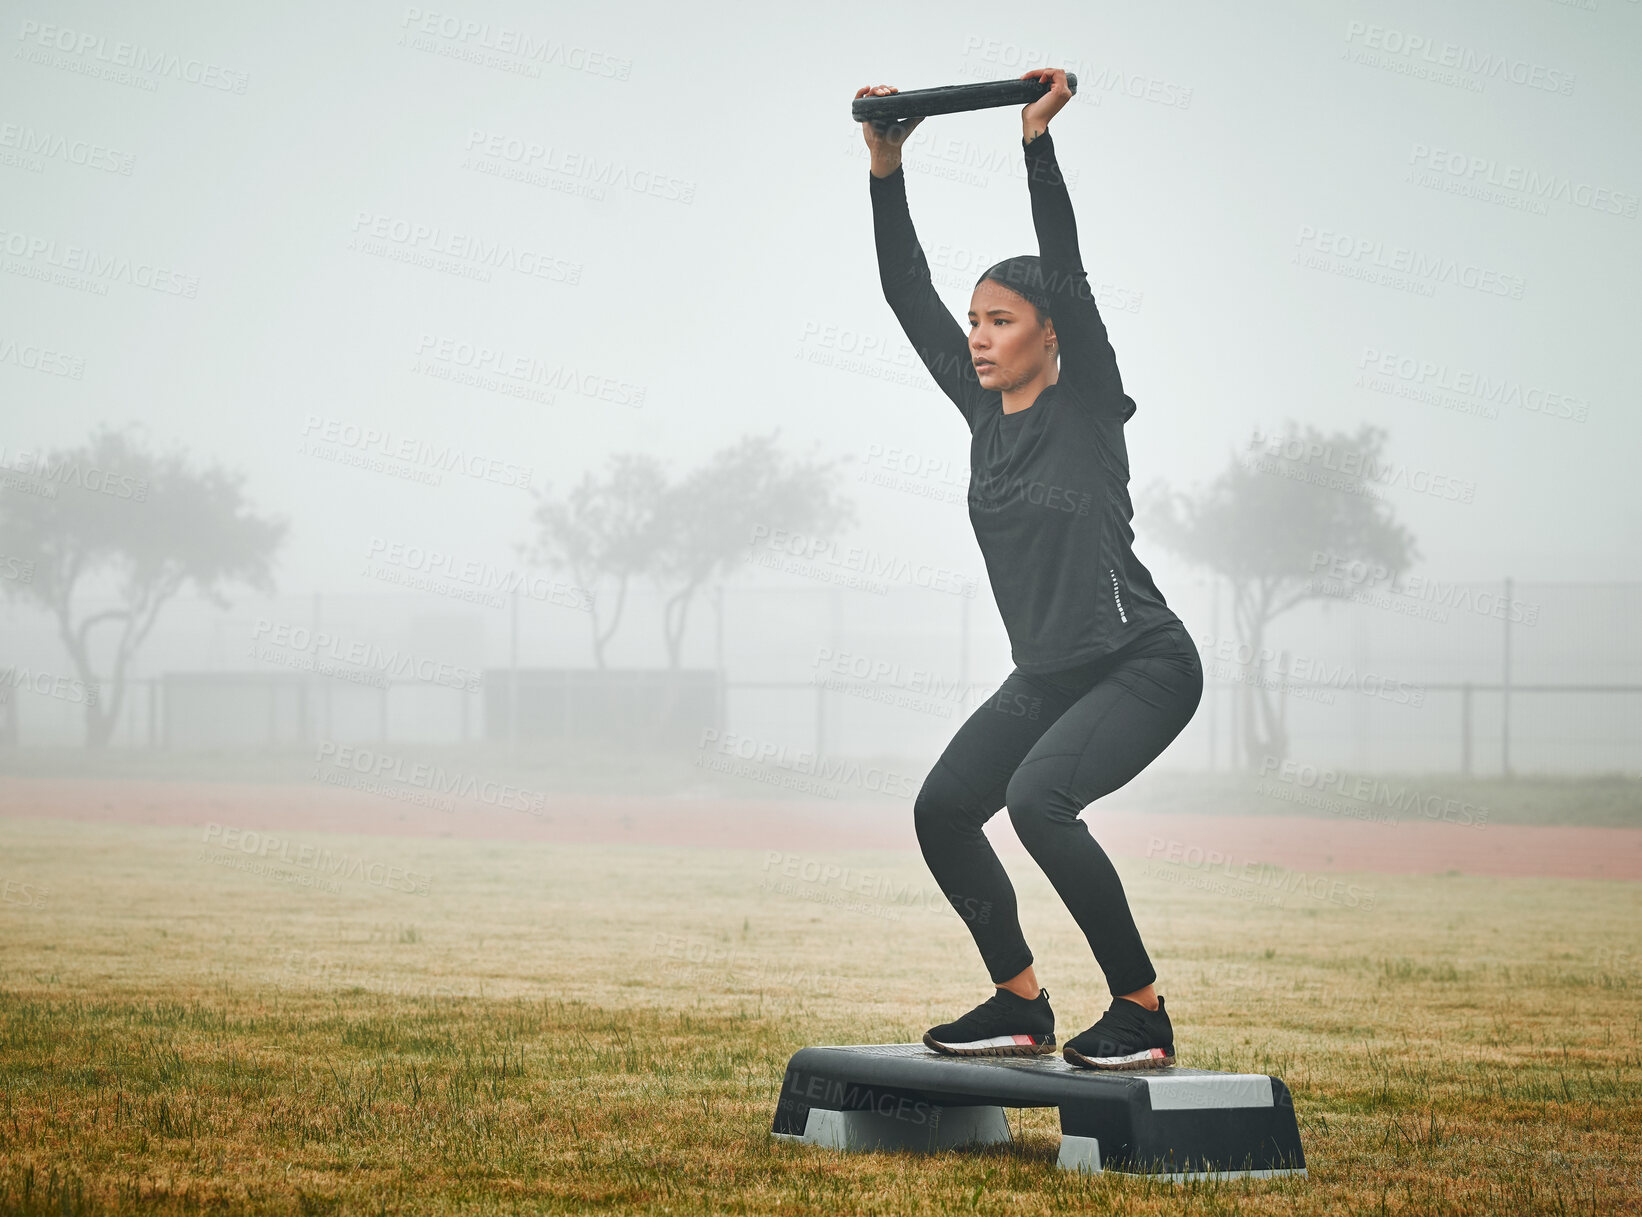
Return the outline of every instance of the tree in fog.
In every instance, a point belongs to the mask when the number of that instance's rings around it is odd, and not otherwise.
[[[1397,477],[1398,468],[1384,456],[1385,430],[1365,424],[1355,433],[1325,434],[1310,426],[1299,431],[1291,421],[1280,436],[1257,436],[1206,488],[1191,494],[1173,492],[1159,482],[1149,487],[1141,502],[1141,529],[1187,560],[1224,578],[1231,589],[1233,621],[1241,670],[1238,692],[1244,761],[1253,769],[1264,755],[1286,757],[1288,740],[1281,702],[1281,681],[1268,678],[1265,660],[1269,627],[1276,618],[1304,601],[1338,596],[1341,586],[1328,572],[1348,568],[1362,575],[1362,583],[1392,581],[1418,557],[1414,539],[1374,488]]]
[[[665,533],[650,574],[664,596],[663,631],[671,668],[679,666],[688,613],[696,593],[715,576],[724,577],[744,567],[758,536],[768,537],[781,530],[804,535],[805,539],[826,540],[855,520],[854,504],[835,490],[833,468],[837,461],[789,461],[775,446],[778,429],[767,436],[749,436],[714,453],[705,464],[668,489],[662,521]]]
[[[166,603],[188,584],[221,609],[230,606],[219,588],[235,581],[271,593],[270,563],[288,525],[252,514],[241,488],[243,477],[218,468],[192,470],[181,453],[163,455],[147,451],[128,434],[104,426],[77,448],[30,457],[21,453],[5,472],[0,494],[0,554],[27,566],[31,578],[0,580],[8,598],[38,604],[55,618],[58,634],[85,689],[86,744],[95,749],[108,745],[125,698],[129,666]],[[94,598],[108,607],[76,609]]]
[[[853,520],[853,505],[835,494],[831,485],[831,463],[791,461],[776,449],[773,435],[747,437],[714,453],[703,465],[674,484],[659,459],[645,454],[619,454],[611,457],[602,476],[589,470],[561,501],[540,494],[532,519],[537,531],[534,540],[519,548],[529,561],[568,572],[590,594],[603,583],[613,584],[614,601],[606,610],[601,596],[592,596],[591,632],[596,665],[605,668],[605,650],[621,621],[629,583],[636,577],[648,577],[663,594],[663,635],[670,666],[678,668],[690,609],[695,596],[709,580],[736,570],[747,558],[754,527],[800,531],[824,537]]]
[[[605,668],[605,648],[621,621],[629,581],[654,565],[663,532],[659,522],[668,477],[661,462],[648,454],[615,454],[610,459],[603,477],[588,470],[561,502],[534,491],[537,503],[532,519],[538,530],[535,539],[518,548],[528,560],[555,569],[567,570],[590,601],[589,619],[595,663]],[[615,584],[614,603],[606,610],[598,586],[608,579]]]

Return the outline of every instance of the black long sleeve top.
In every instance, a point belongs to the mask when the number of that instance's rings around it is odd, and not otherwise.
[[[1128,462],[1122,426],[1137,408],[1123,388],[1114,353],[1079,256],[1075,217],[1048,131],[1023,144],[1033,219],[1060,352],[1059,377],[1024,410],[1004,413],[1001,391],[980,386],[964,330],[938,297],[908,209],[903,168],[881,179],[869,174],[877,257],[883,291],[905,334],[941,390],[958,407],[972,432],[969,513],[1018,669],[1039,674],[1080,666],[1116,650],[1142,633],[1179,621],[1134,553]]]

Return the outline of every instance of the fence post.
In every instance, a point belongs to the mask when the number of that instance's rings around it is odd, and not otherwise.
[[[1217,767],[1217,753],[1219,710],[1219,700],[1211,686],[1206,689],[1208,704],[1208,730],[1209,772],[1215,772]],[[1211,638],[1218,639],[1220,628],[1220,576],[1216,573],[1211,575]]]
[[[1287,752],[1287,708],[1288,698],[1287,677],[1289,665],[1289,651],[1285,648],[1280,651],[1278,662],[1279,666],[1278,673],[1277,736],[1284,741],[1283,752]]]
[[[1505,610],[1503,620],[1502,722],[1501,727],[1502,771],[1505,776],[1511,776],[1510,747],[1510,703],[1512,672],[1511,633],[1511,617],[1510,608],[1513,597],[1513,580],[1507,576],[1504,581]]]
[[[510,622],[508,739],[509,753],[513,755],[517,753],[519,700],[518,695],[518,594],[515,590],[510,599]]]
[[[815,684],[815,727],[816,743],[815,752],[818,766],[825,753],[825,705],[826,683],[824,679]]]
[[[306,682],[302,694],[302,712],[298,735],[301,743],[306,746],[310,741],[308,734],[310,720],[313,730],[313,742],[317,742],[320,737],[320,701],[324,703],[325,728],[328,733],[331,716],[329,712],[329,686],[331,682],[320,677],[316,667]],[[311,633],[317,658],[322,621],[322,594],[315,590],[312,596]]]
[[[1462,687],[1461,716],[1461,770],[1463,775],[1470,776],[1472,772],[1472,686],[1470,682],[1465,682]]]
[[[715,628],[715,728],[721,732],[725,729],[725,699],[724,634],[723,624],[724,612],[724,584],[720,582],[714,586]]]

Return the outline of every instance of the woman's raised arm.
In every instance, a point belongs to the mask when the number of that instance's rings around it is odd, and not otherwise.
[[[860,124],[873,158],[869,182],[873,213],[876,251],[883,293],[907,337],[939,388],[954,402],[973,430],[973,411],[982,393],[963,329],[938,296],[910,216],[901,161],[901,144],[921,119],[915,119],[880,132],[868,121]],[[896,92],[891,86],[860,89],[856,96]]]
[[[1080,257],[1075,216],[1048,129],[1049,119],[1072,98],[1062,69],[1038,69],[1022,76],[1052,82],[1051,91],[1022,109],[1025,166],[1045,285],[1050,295],[1062,370],[1071,381],[1087,388],[1098,406],[1113,408],[1125,421],[1135,411],[1134,403],[1124,392],[1114,352]]]

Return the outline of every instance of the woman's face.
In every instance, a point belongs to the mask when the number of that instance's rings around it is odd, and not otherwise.
[[[1033,380],[1054,357],[1054,333],[1052,320],[1040,321],[1033,305],[1017,293],[988,278],[975,286],[969,312],[969,349],[979,382],[983,388],[1007,391]]]

